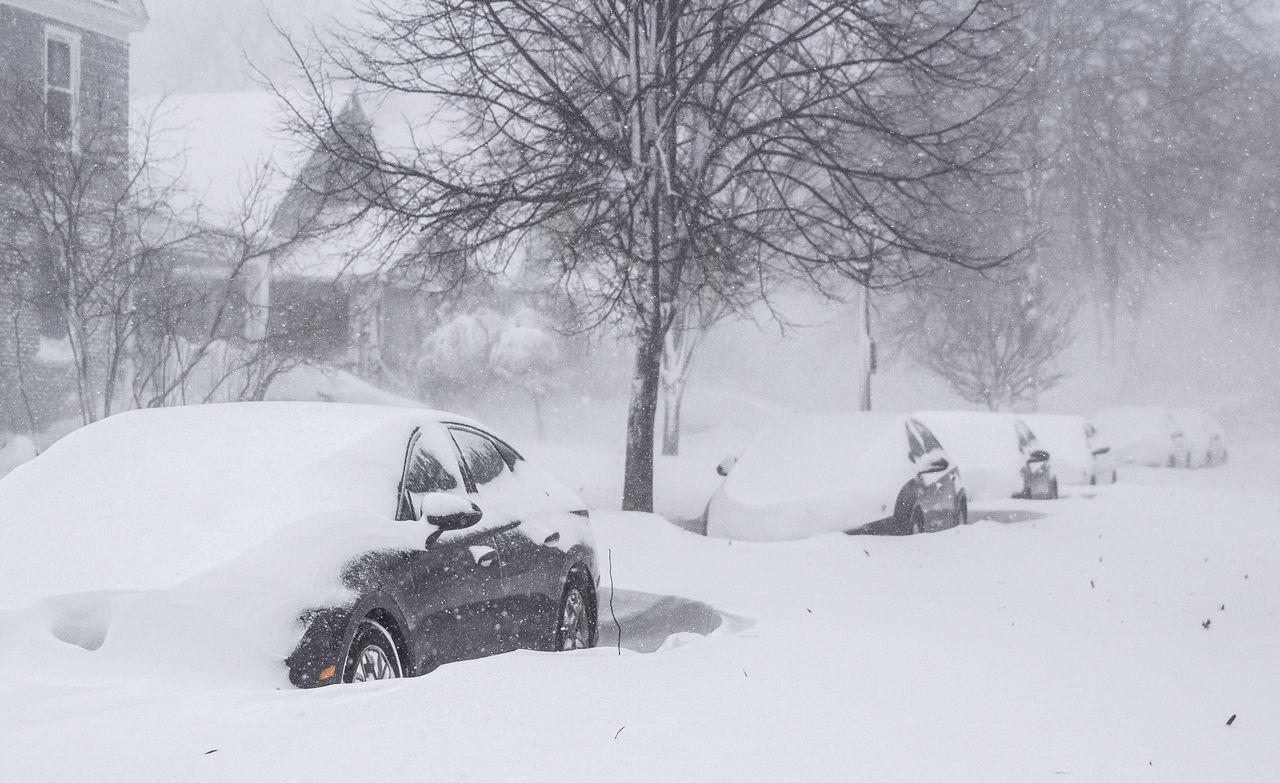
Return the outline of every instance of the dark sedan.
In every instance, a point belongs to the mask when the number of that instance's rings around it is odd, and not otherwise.
[[[254,403],[124,413],[77,431],[0,483],[0,604],[74,607],[49,622],[59,640],[94,650],[104,637],[120,646],[154,631],[123,627],[145,620],[119,608],[141,600],[197,620],[202,635],[219,633],[217,661],[263,652],[264,669],[285,664],[288,680],[301,687],[418,675],[445,663],[519,649],[572,650],[596,644],[598,567],[587,513],[578,497],[487,428],[464,418],[432,411],[305,403]],[[164,647],[194,662],[210,651],[167,634]],[[158,653],[151,643],[135,652],[139,660]],[[85,626],[85,617],[101,618],[102,628]]]

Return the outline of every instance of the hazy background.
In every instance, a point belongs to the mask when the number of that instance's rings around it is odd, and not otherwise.
[[[1229,228],[1152,282],[1130,356],[1104,358],[1093,311],[1081,310],[1075,345],[1066,362],[1073,375],[1038,401],[1040,409],[1087,413],[1107,403],[1144,402],[1173,405],[1199,404],[1213,409],[1230,429],[1275,429],[1280,335],[1271,289],[1239,272]],[[255,76],[245,58],[277,77],[288,77],[288,51],[267,21],[268,13],[289,28],[303,33],[310,24],[333,18],[354,20],[354,0],[147,0],[152,24],[133,41],[133,89],[137,95],[256,90]],[[784,331],[761,312],[756,322],[727,323],[714,331],[697,359],[690,386],[692,395],[729,389],[791,408],[832,408],[856,406],[858,357],[855,304],[826,303],[800,293],[779,300],[792,325]],[[925,406],[969,407],[905,356],[896,356],[882,339],[881,370],[873,385],[876,408],[908,409]],[[616,351],[615,360],[625,373],[627,351]],[[695,403],[685,421],[695,425],[699,410]],[[878,313],[889,306],[888,296],[877,296]],[[1274,256],[1256,262],[1276,267]]]

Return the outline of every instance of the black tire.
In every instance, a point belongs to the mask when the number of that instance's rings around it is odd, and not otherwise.
[[[582,576],[581,572],[575,571],[567,581],[557,612],[554,650],[563,651],[595,647],[598,641],[598,618],[596,594],[588,579]]]
[[[344,683],[361,682],[373,679],[392,679],[404,677],[404,673],[399,651],[389,630],[378,621],[370,617],[365,617],[358,625],[344,662],[342,677]],[[379,668],[384,663],[387,669]]]

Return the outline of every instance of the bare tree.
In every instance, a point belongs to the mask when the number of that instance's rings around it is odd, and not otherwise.
[[[863,4],[806,0],[674,0],[478,3],[456,0],[413,6],[370,0],[364,26],[321,42],[311,58],[295,45],[311,94],[286,96],[302,133],[378,174],[379,187],[370,198],[397,214],[408,231],[449,231],[478,264],[500,270],[534,231],[556,248],[560,279],[589,305],[589,323],[617,323],[634,334],[635,360],[628,424],[623,506],[651,510],[653,451],[662,352],[688,281],[715,279],[695,272],[723,241],[760,248],[739,258],[748,279],[764,280],[761,265],[818,285],[828,276],[856,277],[869,236],[883,249],[877,268],[886,277],[910,275],[908,264],[930,259],[984,266],[1004,260],[960,245],[953,234],[931,235],[920,230],[919,215],[954,208],[939,197],[939,182],[991,174],[1007,134],[1000,118],[1021,71],[1009,42],[1018,35],[1008,2],[929,0]],[[415,139],[404,148],[369,151],[334,134],[338,88],[428,104],[409,120]]]
[[[131,386],[131,355],[138,333],[139,321],[135,301],[140,286],[151,273],[151,261],[190,239],[196,229],[176,218],[169,205],[175,185],[156,170],[159,161],[150,141],[154,115],[145,118],[129,139],[126,106],[103,99],[77,107],[74,125],[53,127],[43,96],[27,88],[14,89],[14,99],[0,108],[0,180],[9,184],[4,228],[0,233],[0,278],[6,286],[8,298],[42,322],[42,330],[53,345],[64,345],[74,381],[80,415],[85,424],[112,413],[119,405],[122,390]]]
[[[1051,293],[1032,276],[1017,274],[1000,279],[969,271],[953,271],[920,282],[907,294],[904,312],[898,314],[898,335],[917,363],[944,379],[954,392],[967,401],[996,410],[1035,400],[1068,376],[1060,361],[1073,340],[1074,305]]]

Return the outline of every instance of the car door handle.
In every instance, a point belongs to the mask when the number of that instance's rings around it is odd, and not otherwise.
[[[558,542],[561,536],[559,532],[555,532],[545,537],[543,544],[546,545],[550,545]]]
[[[478,565],[486,568],[490,567],[497,562],[497,551],[491,546],[468,546],[470,554]]]

